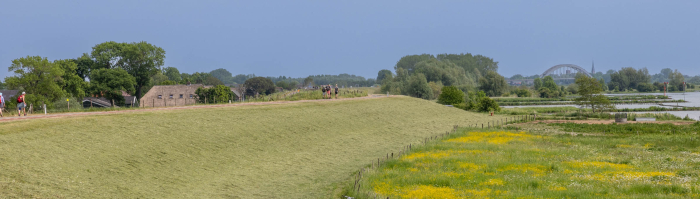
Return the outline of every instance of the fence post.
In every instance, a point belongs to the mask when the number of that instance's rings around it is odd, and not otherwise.
[[[47,104],[43,104],[43,107],[45,115],[47,114],[46,105]]]

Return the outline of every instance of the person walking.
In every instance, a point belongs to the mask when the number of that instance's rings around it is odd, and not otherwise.
[[[18,117],[20,117],[22,116],[22,112],[24,112],[24,116],[26,116],[26,105],[25,92],[21,92],[23,93],[17,98]]]
[[[326,87],[324,86],[322,86],[321,91],[322,91],[323,99],[327,98],[326,97]]]
[[[0,117],[4,117],[3,112],[3,110],[5,106],[5,100],[3,96],[2,97],[2,93],[0,93]]]
[[[337,83],[335,86],[335,98],[338,99],[338,93],[339,89]]]
[[[326,87],[328,87],[328,99],[332,99],[332,94],[331,96],[332,88],[331,84],[330,84]]]

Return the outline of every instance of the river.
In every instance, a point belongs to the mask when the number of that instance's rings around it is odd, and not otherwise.
[[[685,93],[668,93],[667,96],[674,100],[682,99],[688,102],[680,103],[662,103],[663,107],[673,107],[677,106],[686,107],[700,107],[700,92],[689,92]],[[681,117],[687,116],[695,120],[700,120],[700,111],[660,111],[656,112],[634,112],[637,113],[667,113],[675,115]],[[651,104],[624,104],[615,106],[619,109],[624,108],[646,108],[650,107],[655,106],[659,107],[659,105]],[[513,108],[536,107],[579,107],[576,105],[532,105],[530,106],[502,106],[502,108]],[[606,94],[606,96],[636,95],[663,95],[663,93],[632,93],[628,94]]]

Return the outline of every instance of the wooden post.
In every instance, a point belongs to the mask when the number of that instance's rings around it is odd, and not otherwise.
[[[70,104],[68,100],[67,99],[67,103],[68,113],[70,110]]]
[[[90,108],[93,108],[93,103],[91,98],[90,101]]]

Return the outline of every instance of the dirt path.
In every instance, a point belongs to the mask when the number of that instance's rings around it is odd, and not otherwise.
[[[155,111],[166,110],[194,109],[228,107],[247,106],[265,105],[288,104],[310,102],[331,102],[351,100],[362,100],[385,97],[395,97],[397,96],[375,95],[374,94],[366,97],[346,98],[326,100],[328,99],[309,100],[289,101],[256,102],[226,104],[204,105],[196,105],[182,106],[168,107],[150,108],[146,108],[131,110],[100,111],[94,112],[84,112],[62,113],[56,113],[44,115],[45,114],[36,114],[19,117],[13,115],[17,112],[9,111],[13,114],[5,114],[5,117],[0,118],[0,122],[9,122],[13,121],[34,119],[51,118],[76,117],[79,116],[100,115],[129,113],[136,112]]]
[[[529,123],[543,123],[547,124],[554,123],[568,123],[589,124],[610,124],[615,123],[614,120],[537,120],[539,121],[526,122]],[[676,125],[686,125],[695,123],[695,121],[628,121],[627,123],[633,124],[638,123],[649,123],[666,124],[668,123]]]

